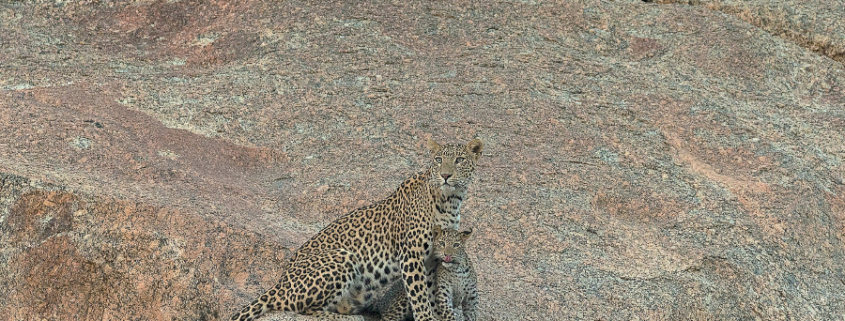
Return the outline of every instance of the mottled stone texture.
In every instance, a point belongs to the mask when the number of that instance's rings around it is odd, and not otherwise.
[[[426,160],[425,137],[460,143],[478,136],[486,144],[476,180],[463,207],[463,227],[476,230],[470,252],[479,274],[480,320],[845,320],[845,136],[845,68],[836,57],[767,28],[775,10],[796,23],[778,24],[785,33],[829,35],[831,48],[841,48],[842,20],[804,17],[842,16],[843,6],[765,1],[700,1],[708,5],[655,4],[638,1],[344,1],[207,1],[3,2],[0,6],[0,257],[0,320],[221,320],[274,284],[292,250],[337,216],[387,195]],[[269,320],[309,320],[281,312]]]
[[[845,64],[845,1],[840,0],[696,0],[657,0],[652,2],[667,4],[700,5],[713,10],[717,10],[737,17],[770,33],[837,61]]]

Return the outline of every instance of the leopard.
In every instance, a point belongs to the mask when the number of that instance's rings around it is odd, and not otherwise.
[[[482,155],[483,143],[477,138],[465,144],[440,144],[430,138],[427,143],[430,157],[426,168],[402,182],[396,190],[384,199],[352,211],[331,222],[296,250],[287,264],[278,282],[232,316],[231,320],[252,321],[270,311],[292,311],[300,314],[317,316],[325,320],[339,320],[350,314],[360,314],[382,293],[395,283],[402,283],[414,321],[436,321],[428,293],[431,284],[425,264],[432,252],[433,226],[454,226],[460,223],[459,210],[474,175],[477,162]]]
[[[454,320],[471,321],[477,321],[478,292],[477,287],[477,275],[471,260],[467,254],[465,245],[473,232],[472,229],[460,232],[454,229],[440,230],[439,226],[433,226],[436,241],[433,250],[434,255],[441,263],[436,272],[434,289],[436,310],[441,320],[448,321]],[[462,312],[463,319],[455,315],[457,311]]]
[[[439,263],[434,274],[434,286],[429,294],[435,305],[435,311],[440,320],[447,321],[477,321],[478,296],[477,285],[477,275],[470,259],[466,252],[465,246],[473,230],[459,232],[455,229],[449,228],[443,229],[435,225],[433,229],[434,233],[432,258]],[[392,298],[387,306],[382,302],[376,304],[382,313],[381,321],[394,321],[407,320],[412,317],[408,297],[402,293],[394,289],[386,298]]]

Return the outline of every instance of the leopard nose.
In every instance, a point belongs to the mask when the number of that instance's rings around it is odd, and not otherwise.
[[[449,178],[453,175],[449,174],[441,174],[441,176],[444,180],[448,180],[448,178]]]

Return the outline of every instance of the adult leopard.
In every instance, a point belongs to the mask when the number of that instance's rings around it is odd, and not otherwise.
[[[232,317],[231,320],[252,320],[271,310],[283,310],[312,315],[318,315],[325,319],[336,319],[342,314],[357,314],[370,305],[376,296],[401,278],[408,292],[408,297],[415,320],[435,321],[429,298],[425,264],[431,253],[434,224],[444,227],[457,226],[460,220],[458,212],[482,152],[483,143],[475,138],[466,145],[447,144],[442,146],[431,139],[427,142],[431,153],[431,162],[427,169],[406,179],[394,193],[379,202],[353,211],[332,222],[299,248],[294,254],[278,283]]]

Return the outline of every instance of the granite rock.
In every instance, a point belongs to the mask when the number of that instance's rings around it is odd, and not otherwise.
[[[184,0],[180,1],[6,2],[0,8],[0,320],[222,320],[275,283],[290,252],[338,216],[385,196],[426,162],[425,139],[432,137],[444,143],[482,139],[486,146],[469,199],[463,204],[463,227],[477,231],[469,250],[479,276],[480,320],[843,320],[845,267],[845,68],[837,58],[764,26],[777,7],[765,2],[708,2],[704,5],[662,5],[633,1],[477,1],[287,2]],[[794,34],[829,34],[834,54],[842,22],[819,18],[801,29],[790,23],[773,23]],[[824,17],[830,13],[789,1],[799,15]],[[276,312],[267,320],[310,320],[304,316]]]
[[[828,57],[841,63],[845,63],[845,9],[845,1],[837,0],[782,1],[777,0],[659,0],[646,2],[700,6],[719,11],[736,17],[766,31],[817,53]]]

